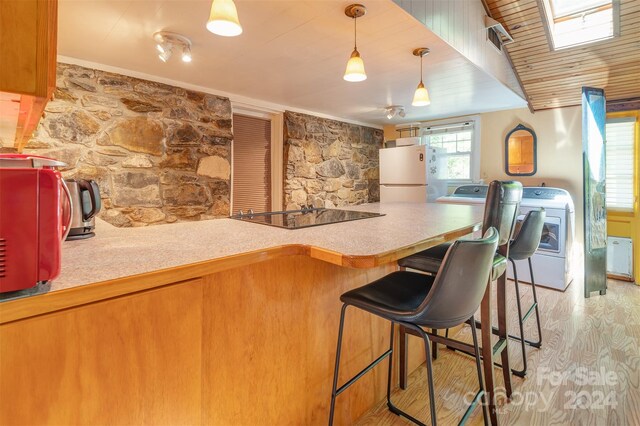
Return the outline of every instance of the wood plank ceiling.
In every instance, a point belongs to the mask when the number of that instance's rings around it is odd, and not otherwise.
[[[492,17],[502,23],[509,31],[516,42],[504,46],[510,56],[532,109],[540,110],[581,104],[581,86],[604,88],[608,101],[631,99],[640,97],[640,0],[621,0],[620,13],[620,36],[609,40],[584,46],[555,51],[551,50],[544,26],[542,4],[535,0],[484,0]]]

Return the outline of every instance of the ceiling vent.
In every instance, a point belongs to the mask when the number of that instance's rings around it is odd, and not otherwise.
[[[497,50],[501,52],[502,50],[502,43],[500,39],[500,37],[497,33],[493,28],[488,28],[487,31],[487,38],[488,40]]]
[[[485,27],[487,30],[487,37],[490,42],[498,51],[502,51],[502,45],[513,43],[515,41],[512,37],[504,27],[501,23],[486,15],[484,18]]]

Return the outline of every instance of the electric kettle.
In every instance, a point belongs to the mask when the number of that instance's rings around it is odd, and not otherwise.
[[[101,210],[101,202],[99,188],[96,182],[92,180],[65,180],[69,190],[73,207],[73,214],[70,231],[67,240],[75,240],[89,238],[95,236],[95,215]]]

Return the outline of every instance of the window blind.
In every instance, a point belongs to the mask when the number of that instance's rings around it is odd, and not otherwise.
[[[625,118],[623,119],[613,119],[607,120],[606,127],[606,207],[623,210],[633,210],[634,204],[634,141],[635,119],[631,118]]]
[[[453,133],[465,131],[469,131],[473,130],[474,126],[474,122],[465,122],[461,123],[456,123],[444,125],[424,127],[422,131],[422,135],[435,135],[449,133]]]
[[[234,134],[233,147],[232,211],[235,215],[240,209],[245,212],[251,209],[255,212],[271,211],[271,120],[234,114],[233,119],[233,130]]]

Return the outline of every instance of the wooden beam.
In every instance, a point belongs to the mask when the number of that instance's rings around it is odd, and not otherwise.
[[[606,107],[607,113],[614,112],[618,112],[634,110],[640,110],[640,97],[635,98],[615,100],[607,100]]]

